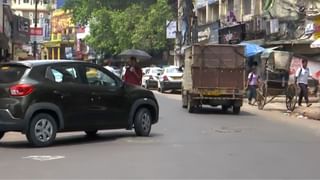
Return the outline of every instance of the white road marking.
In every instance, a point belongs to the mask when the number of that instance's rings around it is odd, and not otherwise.
[[[45,161],[56,160],[65,158],[65,156],[58,156],[42,155],[33,155],[29,156],[23,157],[23,159],[28,159],[40,161]]]
[[[146,144],[150,143],[154,143],[156,141],[149,139],[127,139],[126,142],[131,143]]]

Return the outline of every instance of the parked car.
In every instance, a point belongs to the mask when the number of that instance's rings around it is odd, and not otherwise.
[[[0,64],[0,140],[7,131],[17,131],[25,134],[29,142],[35,146],[47,146],[53,143],[57,132],[78,131],[84,131],[89,136],[95,136],[98,130],[107,129],[125,129],[130,130],[133,128],[138,136],[148,136],[151,130],[151,125],[157,123],[159,110],[158,104],[154,94],[150,91],[140,87],[135,87],[122,82],[118,77],[101,66],[95,64],[78,61],[69,61],[64,60],[56,61],[36,60],[38,61],[25,61]]]
[[[164,91],[169,90],[181,90],[183,72],[180,70],[182,69],[176,66],[168,66],[170,67],[165,67],[159,77],[158,84],[158,90],[163,93]]]
[[[144,74],[142,78],[142,86],[146,88],[147,89],[152,88],[156,88],[158,87],[158,83],[159,75],[162,71],[162,69],[158,67],[151,67],[146,69]]]

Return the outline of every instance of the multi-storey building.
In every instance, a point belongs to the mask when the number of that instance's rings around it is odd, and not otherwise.
[[[196,37],[197,42],[204,43],[216,43],[225,44],[232,43],[237,44],[243,41],[248,41],[266,47],[276,47],[280,50],[293,52],[294,56],[291,60],[295,61],[296,59],[307,58],[314,62],[320,62],[320,56],[320,2],[313,0],[196,0],[193,4],[197,23],[186,22],[189,27],[180,22],[180,30],[178,27],[178,33],[184,34],[184,28],[187,31],[192,31],[192,38]],[[183,5],[180,11],[183,15],[184,9]],[[196,26],[196,33],[193,32],[194,26]],[[183,43],[179,49],[183,49]],[[181,21],[183,22],[183,17]]]
[[[12,9],[13,9],[15,14],[29,19],[30,21],[30,37],[29,50],[29,54],[33,54],[34,47],[31,45],[35,43],[40,44],[45,40],[51,39],[50,38],[50,33],[49,31],[51,14],[54,9],[55,9],[56,5],[56,0],[12,0],[11,5]],[[40,56],[40,46],[37,46],[37,54],[39,58]],[[36,6],[37,6],[37,17],[36,14]],[[37,5],[36,4],[38,1]],[[36,27],[34,26],[37,25]]]
[[[73,57],[73,53],[75,49],[76,39],[76,27],[72,21],[70,12],[67,12],[61,9],[56,9],[58,10],[53,11],[51,19],[51,34],[50,32],[51,37],[49,41],[45,41],[43,44],[42,52],[42,58],[45,59],[68,59]]]
[[[25,18],[14,15],[11,8],[11,0],[1,0],[0,3],[0,61],[4,61],[15,60],[19,59],[21,56],[21,52],[23,52],[21,47],[29,41],[29,20]]]

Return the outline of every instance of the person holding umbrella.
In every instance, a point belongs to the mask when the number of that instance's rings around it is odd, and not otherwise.
[[[141,86],[142,78],[142,71],[140,67],[139,67],[137,63],[137,60],[134,56],[130,57],[129,63],[128,63],[129,65],[126,70],[124,76],[124,82],[125,82],[129,84],[134,85]]]

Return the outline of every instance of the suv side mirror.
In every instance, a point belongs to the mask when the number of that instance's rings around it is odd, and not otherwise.
[[[159,76],[162,74],[158,73],[156,74]]]

